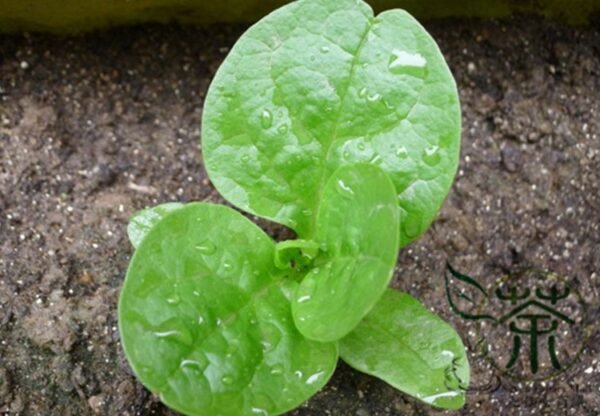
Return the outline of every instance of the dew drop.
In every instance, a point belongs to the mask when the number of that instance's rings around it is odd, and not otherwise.
[[[275,325],[269,324],[265,324],[261,326],[262,338],[261,342],[265,351],[270,351],[276,348],[279,344],[281,340],[281,333],[279,329]]]
[[[407,237],[412,238],[416,237],[419,233],[420,228],[418,222],[413,220],[409,220],[405,222],[404,227],[404,233],[405,233]]]
[[[373,102],[379,101],[381,99],[381,95],[378,93],[373,93],[375,94],[370,94],[367,98],[368,101]]]
[[[459,391],[449,391],[437,394],[436,394],[422,398],[420,399],[429,404],[434,404],[437,400],[441,398],[446,397],[450,398],[458,396],[463,393]]]
[[[343,153],[343,157],[346,159],[349,159],[351,155],[350,152],[346,151]]]
[[[346,185],[342,179],[338,179],[337,183],[338,187],[338,191],[339,189],[341,193],[346,196],[355,194],[354,193],[354,191],[347,185]]]
[[[303,296],[302,296],[297,299],[297,303],[304,303],[310,300],[311,298],[311,296],[307,295]]]
[[[200,253],[208,255],[215,253],[216,249],[215,245],[211,242],[207,241],[196,246],[195,249],[199,251]]]
[[[439,151],[439,147],[437,146],[432,146],[427,148],[426,148],[423,153],[423,159],[426,164],[430,166],[434,166],[436,165],[440,162],[441,158]]]
[[[364,87],[359,90],[358,95],[359,97],[363,98],[367,95],[368,91],[366,87]]]
[[[206,367],[206,363],[203,363],[197,360],[187,359],[181,361],[180,366],[181,369],[188,368],[203,371]]]
[[[313,55],[311,55],[310,58],[311,61],[315,61],[315,56]]]
[[[180,298],[177,294],[172,294],[171,296],[167,297],[167,303],[172,304],[170,305],[175,305],[179,304],[181,299]]]
[[[248,162],[250,158],[250,156],[248,155],[244,155],[241,157],[241,161],[244,162]]]
[[[361,142],[360,143],[359,142],[357,146],[358,148],[358,149],[362,151],[365,150],[365,144]]]
[[[234,267],[230,264],[232,263],[225,262],[224,264],[223,262],[223,268],[227,271],[229,271]]]
[[[408,157],[408,153],[407,149],[403,146],[399,147],[398,147],[395,153],[398,158],[400,159],[404,159]]]
[[[325,372],[324,371],[320,371],[309,376],[306,381],[305,384],[309,385],[313,384],[318,381]]]
[[[397,75],[402,74],[410,75],[416,77],[423,78],[426,74],[427,60],[420,54],[395,49],[390,56],[388,64],[388,68],[390,72]]]
[[[179,331],[175,330],[170,330],[168,331],[163,331],[155,332],[154,335],[159,338],[166,338],[173,337],[177,337],[180,335]]]
[[[321,52],[325,54],[329,52],[330,50],[328,46],[322,46],[320,49]]]
[[[299,370],[298,370],[294,372],[294,375],[298,378],[302,378],[303,374],[303,372]]]
[[[268,110],[264,109],[262,113],[261,118],[261,124],[264,129],[267,129],[271,127],[273,122],[272,113]]]
[[[302,214],[307,217],[313,216],[312,215],[313,213],[311,209],[304,209],[303,211],[302,209]]]
[[[253,414],[268,416],[269,414],[267,410],[262,408],[256,407],[252,407],[251,410]]]
[[[273,366],[270,373],[273,375],[281,375],[283,372],[283,366],[278,364]]]
[[[200,294],[198,291],[193,291],[193,295],[197,297],[201,295]]]
[[[455,358],[454,357],[454,353],[451,351],[447,350],[443,350],[441,353],[442,355],[447,357],[451,359]]]
[[[278,127],[278,132],[283,135],[284,133],[285,135],[288,131],[288,126],[285,124],[282,125]]]
[[[203,316],[201,315],[199,315],[197,322],[200,326],[201,325],[203,324],[205,320]]]
[[[222,383],[226,385],[231,385],[233,382],[233,377],[229,376],[230,375],[226,375],[221,378]]]
[[[373,164],[378,165],[382,163],[382,159],[380,155],[378,154],[374,154],[369,161],[369,163]]]

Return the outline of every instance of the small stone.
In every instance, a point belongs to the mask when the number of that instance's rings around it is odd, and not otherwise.
[[[520,149],[514,144],[507,142],[501,149],[501,158],[503,167],[509,172],[513,173],[517,171],[522,164],[522,157]]]
[[[95,414],[102,414],[103,412],[103,408],[105,404],[104,397],[105,396],[101,394],[90,397],[88,400],[88,403],[90,407]]]

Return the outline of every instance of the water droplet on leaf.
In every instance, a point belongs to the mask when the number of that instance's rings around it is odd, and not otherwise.
[[[441,158],[439,151],[439,147],[437,146],[432,146],[427,148],[426,148],[423,153],[423,159],[426,164],[430,166],[434,166],[436,165],[440,162]]]
[[[373,102],[379,101],[381,99],[381,95],[378,93],[372,93],[374,94],[370,94],[367,98],[368,101]]]
[[[261,124],[264,129],[267,129],[271,127],[273,122],[272,113],[268,110],[264,109],[262,113],[261,118]]]
[[[180,298],[177,294],[172,294],[171,296],[167,297],[167,303],[172,304],[170,305],[175,305],[179,304],[181,299]]]
[[[303,296],[302,296],[297,299],[297,303],[303,303],[309,301],[311,298],[311,296],[307,295]]]
[[[427,60],[420,54],[395,49],[390,56],[388,66],[390,72],[397,75],[404,74],[422,78],[426,76]]]
[[[281,339],[281,333],[279,329],[274,325],[270,324],[266,324],[261,326],[262,338],[262,344],[265,351],[270,351],[277,347]]]
[[[206,241],[196,246],[195,249],[199,251],[200,253],[209,255],[214,253],[216,251],[216,247],[215,246],[212,242]]]
[[[272,367],[271,372],[272,375],[281,375],[283,372],[283,366],[278,364]]]
[[[329,52],[329,50],[330,50],[328,46],[322,46],[320,49],[321,52],[325,54]]]
[[[346,185],[342,179],[339,179],[337,182],[338,187],[337,189],[341,192],[339,193],[345,196],[353,195],[354,193],[354,191],[347,185]]]
[[[179,335],[179,332],[175,330],[172,330],[168,331],[163,331],[155,332],[154,335],[160,338],[162,338],[175,337]]]
[[[325,372],[324,371],[320,371],[311,375],[307,378],[306,383],[308,385],[314,384],[316,382],[322,377]]]
[[[400,159],[404,159],[408,157],[408,152],[407,150],[403,145],[396,150],[396,156]]]
[[[193,369],[201,371],[204,371],[208,363],[206,359],[202,362],[198,360],[188,359],[183,359],[180,364],[180,368],[184,369],[187,368]]]

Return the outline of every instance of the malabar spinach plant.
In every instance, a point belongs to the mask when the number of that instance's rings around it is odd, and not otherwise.
[[[205,101],[202,125],[202,147],[207,172],[218,191],[237,208],[293,228],[299,239],[275,242],[243,215],[230,208],[209,203],[167,204],[141,211],[132,218],[128,231],[135,249],[119,301],[119,326],[126,357],[138,378],[167,405],[187,415],[277,415],[294,408],[321,389],[333,373],[339,357],[358,370],[380,378],[400,390],[440,408],[462,407],[470,373],[463,344],[453,328],[405,293],[388,288],[399,250],[422,234],[436,215],[456,172],[460,140],[460,110],[455,82],[434,40],[408,13],[395,9],[377,15],[361,0],[300,0],[280,8],[254,25],[239,39],[216,74]]]

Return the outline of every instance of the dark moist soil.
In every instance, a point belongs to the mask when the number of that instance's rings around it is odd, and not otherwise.
[[[222,200],[207,180],[198,151],[199,124],[204,95],[213,74],[244,27],[184,28],[173,26],[144,26],[67,38],[40,36],[0,36],[0,411],[8,415],[172,415],[134,379],[120,348],[116,316],[117,299],[132,250],[126,235],[127,218],[139,208],[167,201]],[[463,111],[463,147],[458,177],[440,215],[424,237],[401,252],[393,285],[413,294],[459,329],[469,348],[473,383],[463,415],[598,415],[600,408],[599,272],[600,266],[600,31],[596,28],[577,29],[536,19],[522,18],[499,22],[452,20],[425,23],[445,53],[459,85]],[[542,383],[519,382],[503,377],[476,351],[475,323],[463,320],[449,310],[443,283],[446,260],[487,286],[506,273],[530,267],[554,271],[581,293],[587,309],[575,317],[590,323],[591,338],[577,361],[565,373]],[[442,414],[341,363],[330,385],[292,415],[407,415]],[[274,238],[290,237],[284,229],[259,221]],[[561,346],[574,355],[581,340],[563,340]]]

